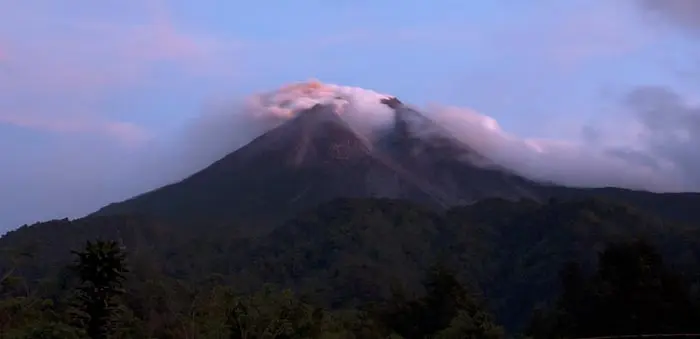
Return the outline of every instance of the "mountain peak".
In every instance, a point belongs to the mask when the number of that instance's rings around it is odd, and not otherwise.
[[[255,95],[250,99],[253,105],[264,114],[269,114],[276,117],[288,119],[317,105],[326,105],[332,107],[336,113],[342,114],[348,105],[361,106],[369,104],[380,106],[387,105],[393,109],[392,105],[399,101],[392,96],[364,88],[323,83],[314,79],[305,82],[301,82],[284,85],[276,90]]]
[[[252,111],[265,117],[284,121],[250,142],[182,181],[103,208],[96,215],[134,213],[162,217],[222,220],[232,216],[271,225],[301,210],[341,197],[384,197],[409,200],[438,207],[467,203],[490,197],[512,198],[537,197],[537,185],[508,171],[492,166],[490,159],[454,138],[437,123],[392,96],[361,88],[326,84],[314,80],[284,86],[278,90],[254,96]]]

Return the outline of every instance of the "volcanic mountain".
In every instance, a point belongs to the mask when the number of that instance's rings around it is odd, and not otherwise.
[[[254,97],[263,118],[283,120],[279,125],[204,169],[181,181],[103,208],[93,215],[138,214],[179,221],[220,222],[235,220],[249,224],[268,224],[282,221],[304,210],[337,198],[379,197],[401,199],[438,208],[467,204],[486,198],[492,198],[544,200],[554,196],[577,197],[600,193],[625,197],[626,191],[613,189],[595,191],[566,188],[536,183],[495,164],[486,154],[482,154],[452,136],[434,121],[394,97],[356,88],[310,82],[288,86],[278,91]]]
[[[250,219],[283,219],[299,211],[339,197],[384,197],[408,200],[437,207],[468,203],[488,197],[516,198],[521,197],[537,197],[534,183],[497,166],[487,157],[452,137],[433,121],[395,98],[357,89],[310,82],[282,90],[262,99],[275,102],[271,111],[288,120],[206,168],[180,182],[163,187],[123,202],[112,204],[98,211],[96,215],[127,214],[140,214],[179,219],[186,218],[219,220],[231,217]],[[369,128],[357,116],[381,115],[387,121],[380,127]],[[306,99],[306,107],[298,103]]]
[[[444,263],[484,296],[489,307],[506,327],[517,330],[529,320],[536,305],[551,303],[560,285],[558,271],[566,262],[579,262],[592,269],[603,243],[642,237],[654,240],[673,264],[696,273],[699,261],[700,194],[661,194],[612,188],[590,189],[572,188],[534,182],[494,163],[489,157],[457,139],[425,115],[396,98],[364,90],[309,82],[251,98],[256,116],[275,125],[265,133],[184,180],[109,206],[78,220],[57,220],[18,228],[0,239],[0,272],[21,272],[28,283],[21,288],[46,294],[52,298],[72,283],[65,279],[65,268],[73,259],[70,251],[95,238],[119,240],[129,253],[129,264],[133,267],[128,300],[138,306],[133,314],[144,313],[142,324],[162,323],[173,328],[169,319],[140,303],[167,300],[167,310],[186,310],[188,318],[212,281],[223,281],[237,291],[256,291],[266,284],[288,287],[310,298],[313,303],[335,309],[355,308],[391,297],[394,287],[405,288],[408,295],[421,293],[421,274],[437,262]],[[593,199],[594,195],[635,205],[640,209]],[[31,253],[20,260],[16,253]],[[379,197],[407,200],[367,199]]]

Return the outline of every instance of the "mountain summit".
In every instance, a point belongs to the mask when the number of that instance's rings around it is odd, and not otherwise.
[[[485,155],[452,137],[447,131],[424,115],[394,97],[359,88],[323,84],[315,81],[286,86],[277,91],[254,96],[251,101],[258,115],[280,119],[281,124],[206,168],[181,181],[101,209],[96,215],[127,214],[136,213],[168,218],[218,221],[233,218],[265,223],[280,221],[300,211],[336,198],[361,197],[383,197],[403,199],[438,207],[469,203],[487,197],[517,198],[524,197],[537,198],[537,184],[497,166]]]

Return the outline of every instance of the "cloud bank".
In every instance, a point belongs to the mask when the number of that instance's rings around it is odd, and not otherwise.
[[[501,129],[495,120],[472,110],[461,108],[436,106],[432,112],[437,121],[441,122],[454,136],[493,158],[497,162],[523,175],[539,181],[550,181],[562,185],[582,187],[618,187],[663,192],[700,191],[700,174],[697,170],[699,129],[690,130],[679,123],[663,127],[644,120],[645,111],[637,110],[633,113],[640,115],[639,119],[630,119],[625,126],[618,126],[602,133],[604,126],[597,128],[587,126],[581,130],[583,137],[588,130],[588,135],[579,141],[520,138]],[[608,144],[603,138],[615,139],[606,133],[631,133],[633,135],[625,145]],[[682,141],[669,135],[681,130]],[[623,130],[631,127],[639,130],[632,133]],[[683,107],[683,110],[697,110],[691,107]],[[663,103],[652,103],[659,106]]]

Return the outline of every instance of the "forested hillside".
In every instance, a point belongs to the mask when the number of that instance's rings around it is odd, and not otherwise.
[[[68,312],[81,277],[67,267],[77,258],[70,250],[86,250],[85,241],[112,240],[126,254],[125,295],[118,298],[123,308],[120,337],[128,337],[127,331],[140,331],[136,337],[177,338],[226,338],[232,327],[226,312],[245,303],[260,303],[266,310],[254,310],[247,304],[247,315],[265,323],[292,314],[280,311],[278,303],[309,311],[284,326],[312,326],[317,333],[344,330],[339,337],[382,338],[394,332],[409,338],[423,338],[417,334],[464,338],[464,332],[498,337],[501,332],[512,334],[528,332],[539,337],[572,337],[610,334],[691,331],[700,320],[697,316],[697,276],[700,259],[700,228],[691,223],[678,223],[623,205],[592,199],[539,203],[531,201],[484,200],[476,204],[439,211],[396,200],[340,199],[306,211],[265,235],[254,236],[238,233],[246,225],[231,223],[174,225],[143,217],[109,216],[47,222],[21,228],[0,238],[4,279],[3,329],[22,331],[38,324],[75,327]],[[649,314],[612,320],[604,314],[621,314],[634,306],[652,312],[684,312],[691,318],[681,321]],[[590,302],[580,310],[569,300],[571,292]],[[434,288],[436,275],[452,288]],[[560,317],[577,318],[581,326],[562,326],[570,321]],[[275,293],[289,288],[296,297]],[[442,304],[441,297],[451,300],[449,307]],[[446,296],[440,293],[455,293],[464,297]],[[277,286],[266,293],[265,285]],[[312,306],[325,310],[313,313]],[[434,320],[424,314],[436,314]]]

